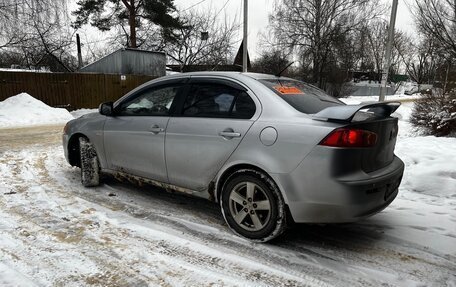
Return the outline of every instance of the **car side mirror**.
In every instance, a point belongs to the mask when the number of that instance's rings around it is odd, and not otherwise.
[[[99,108],[99,112],[101,115],[110,116],[110,117],[114,116],[114,113],[113,102],[107,102],[100,104]]]

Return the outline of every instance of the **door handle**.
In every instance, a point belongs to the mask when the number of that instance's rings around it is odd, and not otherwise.
[[[157,134],[161,132],[164,132],[164,129],[159,127],[158,125],[154,125],[150,128],[150,132],[155,133],[153,134]]]
[[[219,135],[225,138],[236,138],[241,137],[241,134],[237,132],[235,132],[232,130],[228,131],[227,129],[227,131],[223,131],[219,133]]]

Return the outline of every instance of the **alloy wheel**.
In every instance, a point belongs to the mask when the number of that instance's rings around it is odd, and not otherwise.
[[[271,217],[271,202],[266,192],[258,185],[252,182],[239,182],[231,191],[229,197],[229,208],[235,222],[244,229],[250,231],[258,231],[264,228],[268,223]]]

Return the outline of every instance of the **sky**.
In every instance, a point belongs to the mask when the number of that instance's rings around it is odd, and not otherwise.
[[[268,15],[273,12],[274,0],[248,0],[249,9],[248,32],[248,45],[249,53],[254,59],[261,53],[260,40],[259,34],[265,31],[268,24]],[[243,7],[243,0],[175,0],[174,3],[178,9],[194,9],[198,10],[207,9],[214,9],[218,12],[221,11],[218,17],[224,20],[224,14],[231,19],[237,18],[240,23],[243,21],[243,15],[242,11]],[[408,8],[412,0],[399,0],[398,9],[396,20],[396,28],[411,33],[415,31],[413,20]],[[392,4],[392,0],[382,0],[383,3]],[[239,41],[242,37],[242,34],[239,35]],[[390,15],[390,11],[388,11],[388,20]]]

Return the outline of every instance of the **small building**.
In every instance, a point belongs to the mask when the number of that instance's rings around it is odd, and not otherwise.
[[[162,52],[149,51],[127,48],[123,48],[103,57],[96,61],[81,68],[78,72],[81,72],[111,74],[120,74],[125,75],[129,74],[140,75],[148,75],[158,77],[166,75],[166,54]]]

